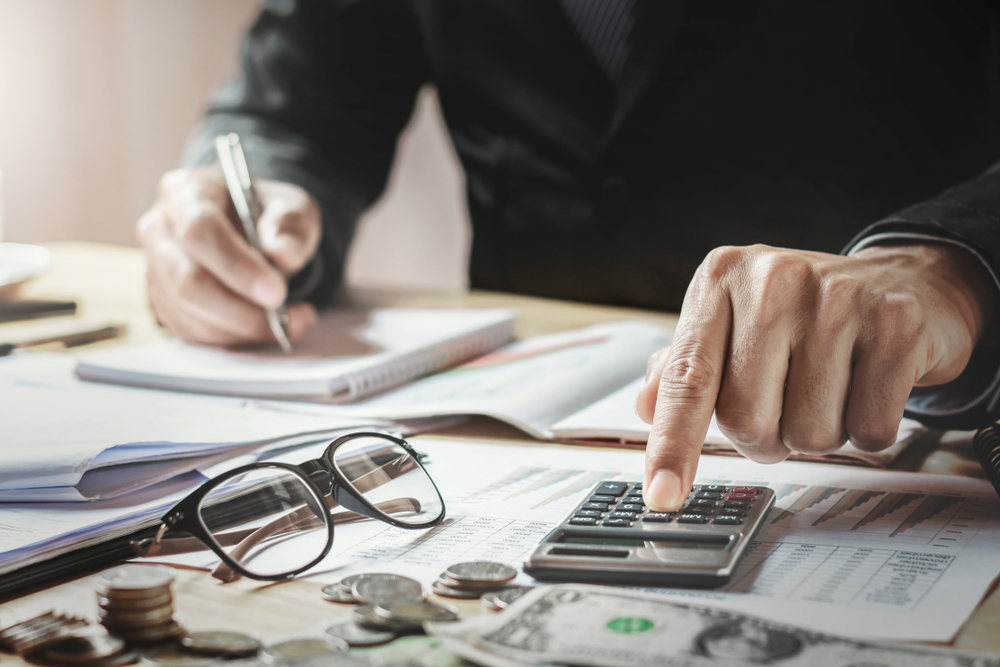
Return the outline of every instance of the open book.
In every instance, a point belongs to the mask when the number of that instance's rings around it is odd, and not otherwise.
[[[153,388],[239,396],[332,401],[351,401],[386,390],[493,350],[514,338],[514,314],[508,309],[405,309],[384,308],[368,310],[344,310],[323,314],[318,324],[286,355],[276,348],[229,350],[185,343],[175,339],[111,348],[81,356],[75,372],[82,379]]]
[[[644,321],[628,320],[597,325],[518,341],[449,370],[368,399],[348,404],[315,408],[341,416],[398,419],[451,415],[482,415],[503,421],[540,440],[645,446],[650,428],[635,415],[634,403],[650,354],[670,344],[671,332],[664,327]],[[902,420],[895,445],[880,452],[865,452],[848,444],[833,454],[822,456],[795,455],[791,458],[862,464],[878,467],[887,466],[909,445],[932,432],[911,420]],[[712,420],[703,451],[711,453],[735,453],[731,443]]]

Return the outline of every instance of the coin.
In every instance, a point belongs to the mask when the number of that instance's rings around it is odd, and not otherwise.
[[[184,648],[195,653],[226,657],[244,657],[256,655],[261,647],[260,642],[247,634],[229,631],[201,631],[187,634],[181,637],[180,642]]]
[[[373,627],[360,625],[350,620],[336,623],[325,628],[324,632],[329,635],[344,640],[352,647],[376,646],[393,640],[399,635],[395,632],[390,630],[381,630]]]
[[[134,596],[123,599],[111,598],[99,593],[97,597],[99,608],[105,609],[111,611],[141,611],[147,609],[163,607],[172,604],[172,594],[168,589],[166,592],[154,594],[146,597],[138,597]]]
[[[414,579],[397,574],[375,573],[369,573],[364,575],[352,586],[352,592],[355,598],[365,604],[376,604],[394,601],[418,601],[424,599],[425,595],[422,584]]]
[[[108,659],[123,653],[127,646],[122,639],[102,633],[89,633],[67,637],[47,646],[43,651],[43,655],[46,660],[59,664],[89,664]]]
[[[175,644],[165,644],[143,650],[141,654],[141,664],[153,667],[204,667],[218,665],[218,661],[215,657],[200,655],[185,651]]]
[[[485,584],[490,583],[499,586],[517,577],[517,570],[503,563],[488,561],[469,561],[451,565],[446,568],[445,573],[453,579],[461,583],[476,584]]]
[[[503,587],[505,583],[498,583],[494,581],[476,581],[472,580],[460,581],[443,572],[439,575],[438,580],[442,585],[465,590],[482,592],[496,590]]]
[[[350,592],[353,590],[353,586],[365,576],[366,576],[365,572],[360,574],[351,575],[341,580],[338,585],[345,592]]]
[[[154,625],[135,627],[110,626],[105,624],[109,631],[126,639],[138,643],[152,643],[176,637],[182,633],[183,629],[173,618],[165,622]]]
[[[514,586],[484,593],[481,599],[482,605],[488,609],[495,611],[500,611],[507,608],[507,607],[526,593],[531,590],[531,587],[525,586]]]
[[[482,595],[482,591],[478,590],[472,590],[452,587],[442,584],[440,580],[436,580],[431,586],[431,590],[438,595],[458,599],[474,599],[478,598]]]
[[[374,605],[363,605],[356,608],[353,613],[353,617],[355,622],[362,627],[385,631],[401,633],[421,629],[421,624],[408,621],[393,619],[377,613]]]
[[[343,582],[325,585],[321,590],[321,596],[326,600],[331,602],[347,604],[357,604],[358,600],[354,596],[350,589],[343,589]]]
[[[287,640],[266,646],[262,651],[263,655],[274,663],[278,663],[302,661],[336,655],[347,651],[349,647],[346,641],[332,636],[321,638],[300,638]]]
[[[100,609],[98,615],[102,622],[107,622],[120,627],[145,627],[166,622],[173,618],[173,607],[171,603],[166,606],[138,611],[111,610]]]
[[[420,625],[426,622],[443,622],[454,621],[458,619],[458,614],[452,609],[430,601],[423,600],[418,602],[393,602],[375,606],[374,613],[397,621]]]
[[[174,580],[174,573],[169,567],[157,565],[140,565],[133,564],[120,566],[99,575],[98,582],[107,589],[113,589],[117,591],[130,590],[146,590],[169,586]]]

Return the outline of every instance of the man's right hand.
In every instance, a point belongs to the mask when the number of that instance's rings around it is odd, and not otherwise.
[[[297,185],[259,179],[256,184],[264,207],[258,229],[267,259],[249,245],[242,235],[220,168],[216,167],[183,168],[166,174],[161,179],[154,204],[137,222],[137,235],[147,254],[147,282],[152,306],[161,323],[186,341],[217,345],[235,345],[274,342],[263,309],[281,306],[287,297],[287,278],[301,269],[315,253],[322,232],[319,209],[312,197]],[[316,310],[308,303],[289,305],[289,335],[294,341],[316,322]]]

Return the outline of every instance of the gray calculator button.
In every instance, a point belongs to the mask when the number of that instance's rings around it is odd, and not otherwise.
[[[648,522],[668,522],[672,519],[673,515],[672,513],[648,512],[641,517],[642,520]]]
[[[682,512],[692,514],[711,514],[715,508],[711,506],[706,506],[692,505],[690,504],[682,508]]]
[[[627,495],[621,499],[622,502],[638,504],[643,505],[644,501],[641,495]]]
[[[620,511],[637,512],[641,512],[644,508],[644,506],[640,504],[628,503],[621,503],[616,506],[615,509]]]
[[[604,520],[601,525],[609,527],[631,527],[631,521],[627,519],[621,518],[610,518]]]
[[[728,500],[723,503],[723,507],[727,509],[746,509],[750,507],[750,502],[745,500]]]
[[[737,515],[725,514],[716,516],[712,523],[714,524],[731,525],[740,525],[743,521],[743,517]]]
[[[609,513],[608,518],[622,519],[626,519],[630,521],[635,519],[636,515],[636,512],[630,511],[613,511]]]
[[[597,517],[601,516],[602,512],[598,510],[588,509],[581,509],[576,511],[575,516],[578,517]]]
[[[726,492],[730,489],[724,485],[712,484],[706,484],[698,487],[698,491],[720,492]]]
[[[591,502],[596,502],[611,503],[616,501],[616,496],[597,494],[599,495],[594,495],[588,500]]]
[[[681,523],[702,524],[708,522],[708,516],[696,513],[684,513],[677,517],[677,522]],[[607,525],[606,521],[604,525]]]
[[[699,491],[694,494],[694,497],[699,499],[720,500],[723,498],[723,493],[714,491]]]
[[[597,525],[597,518],[591,517],[583,517],[575,516],[568,521],[572,525]]]
[[[715,507],[719,504],[714,500],[702,498],[694,498],[696,499],[689,500],[687,504],[688,507],[703,507],[708,508]]]
[[[624,482],[608,481],[600,484],[601,485],[594,491],[599,494],[603,494],[612,495],[616,497],[622,495],[625,491],[628,485]]]
[[[606,511],[608,508],[608,503],[594,502],[588,502],[581,505],[580,509],[589,509],[602,511]]]

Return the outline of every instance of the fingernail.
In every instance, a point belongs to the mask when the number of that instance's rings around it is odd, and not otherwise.
[[[284,297],[284,291],[283,287],[273,280],[268,278],[260,278],[252,282],[251,287],[251,293],[254,300],[264,306],[275,307],[282,304]]]
[[[645,504],[654,511],[662,512],[675,511],[680,507],[685,497],[680,478],[672,471],[665,469],[656,470],[650,483],[646,487],[643,495]]]

